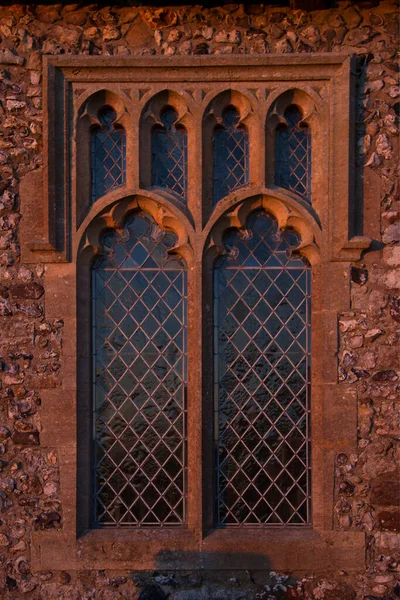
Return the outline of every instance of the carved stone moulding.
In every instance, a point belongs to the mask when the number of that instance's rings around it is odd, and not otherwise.
[[[207,234],[205,252],[208,257],[213,257],[225,252],[223,239],[226,231],[230,228],[237,228],[245,233],[247,220],[251,213],[260,210],[271,215],[276,219],[279,232],[290,228],[300,234],[300,245],[295,249],[312,264],[316,264],[320,259],[319,245],[321,241],[321,231],[317,220],[300,207],[295,204],[291,205],[281,199],[278,194],[272,195],[266,191],[241,200],[236,195],[231,199],[229,207],[221,215],[221,209],[211,218],[206,230]]]
[[[192,246],[189,238],[193,236],[193,229],[189,221],[175,212],[173,206],[168,206],[168,202],[161,204],[150,195],[144,192],[140,195],[128,196],[111,204],[107,203],[106,209],[99,207],[94,216],[91,212],[78,231],[77,237],[79,241],[78,252],[80,260],[90,263],[93,257],[103,253],[101,239],[104,231],[112,229],[122,233],[123,224],[130,212],[143,211],[152,216],[159,229],[173,231],[177,237],[176,243],[168,252],[180,254],[188,262],[192,257]]]
[[[242,189],[248,199],[255,188],[274,205],[272,198],[280,195],[282,205],[294,204],[289,219],[294,223],[295,203],[301,210],[305,205],[301,197],[274,184],[274,139],[276,128],[285,123],[285,110],[291,105],[297,106],[312,134],[312,207],[308,207],[308,213],[323,233],[319,249],[324,261],[356,261],[371,242],[360,229],[362,209],[357,203],[354,189],[352,60],[347,56],[321,53],[317,55],[295,56],[129,57],[105,57],[47,56],[43,58],[44,82],[44,171],[26,175],[21,188],[23,218],[21,232],[23,257],[26,262],[69,262],[75,260],[80,242],[76,234],[93,211],[90,205],[90,130],[97,124],[102,106],[109,106],[116,112],[117,125],[126,131],[126,184],[96,201],[104,208],[133,194],[144,197],[151,188],[151,149],[149,140],[152,128],[159,123],[164,106],[170,106],[177,112],[178,124],[188,131],[188,198],[185,206],[167,192],[156,190],[162,204],[176,207],[181,220],[203,238],[215,215],[225,211],[230,198],[224,198],[220,207],[210,206],[210,134],[220,122],[224,109],[231,105],[238,112],[241,125],[248,129],[250,140],[249,183]]]

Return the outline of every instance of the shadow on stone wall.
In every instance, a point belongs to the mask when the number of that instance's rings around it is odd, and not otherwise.
[[[368,78],[368,66],[371,56],[367,54],[355,57],[354,110],[354,143],[353,148],[355,160],[353,161],[354,167],[353,177],[354,185],[353,191],[354,195],[350,203],[351,210],[349,227],[351,235],[357,236],[366,235],[372,238],[371,245],[364,253],[381,250],[385,245],[380,239],[380,207],[378,202],[372,208],[366,209],[364,195],[370,196],[372,187],[374,197],[380,197],[381,181],[374,169],[382,164],[382,158],[385,154],[386,139],[382,135],[378,137],[376,151],[370,155],[372,140],[378,129],[375,123],[370,121],[375,109],[380,107],[373,106],[369,99],[369,93],[377,86],[381,85],[380,79],[372,82]]]
[[[162,551],[157,555],[156,564],[157,571],[143,577],[143,573],[132,574],[132,578],[136,585],[142,588],[138,600],[197,600],[266,600],[270,598],[282,600],[301,598],[298,594],[298,580],[290,575],[278,574],[270,570],[271,566],[267,556],[256,553],[242,553],[199,551]]]
[[[269,571],[271,568],[270,560],[265,555],[254,553],[211,552],[209,551],[178,551],[178,552],[166,550],[158,553],[156,560],[156,565],[158,569],[171,569],[171,567],[178,569],[235,569],[262,570]]]

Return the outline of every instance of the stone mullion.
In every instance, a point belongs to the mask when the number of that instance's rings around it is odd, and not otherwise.
[[[201,343],[202,370],[201,375],[201,396],[203,421],[202,426],[202,480],[203,538],[214,528],[214,490],[215,486],[214,471],[214,373],[213,312],[213,263],[215,255],[207,254],[202,263],[203,269],[202,276],[199,282],[202,292],[202,331],[203,339]]]
[[[188,133],[188,207],[193,216],[196,233],[196,238],[194,252],[194,262],[188,273],[188,304],[189,310],[188,321],[189,325],[188,346],[189,374],[188,397],[188,445],[189,523],[189,528],[194,530],[200,542],[204,523],[204,476],[205,462],[203,432],[203,425],[207,420],[204,411],[203,372],[207,366],[203,363],[203,339],[204,331],[203,304],[203,263],[202,258],[203,244],[202,227],[203,211],[202,207],[203,197],[202,140],[202,112],[199,107],[195,112],[193,127]]]
[[[270,152],[270,148],[266,148],[266,144],[265,141],[266,137],[265,118],[262,110],[258,110],[257,113],[256,118],[249,128],[249,132],[250,136],[249,145],[250,150],[249,155],[249,178],[250,184],[258,185],[261,188],[265,187],[266,177],[266,152]]]
[[[189,265],[188,274],[188,369],[187,414],[188,482],[188,526],[197,536],[201,536],[203,515],[202,504],[203,491],[202,470],[203,446],[202,441],[203,406],[202,373],[203,368],[202,357],[202,342],[203,338],[202,331],[203,326],[202,311],[202,267],[201,256],[195,252],[195,261]],[[201,248],[200,243],[196,247]]]
[[[132,188],[136,189],[140,187],[140,174],[139,176],[140,163],[139,158],[141,149],[139,144],[140,118],[141,107],[138,102],[132,102],[130,106],[130,113],[129,126],[126,132],[126,185],[128,189]]]
[[[189,210],[193,216],[196,231],[200,232],[202,228],[202,195],[203,187],[202,164],[202,117],[201,110],[197,109],[194,115],[194,121],[192,129],[188,131],[188,206]]]

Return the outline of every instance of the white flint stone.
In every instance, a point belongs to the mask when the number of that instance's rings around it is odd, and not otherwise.
[[[164,40],[162,31],[158,29],[156,29],[154,33],[154,38],[157,45],[158,46],[160,47],[163,41]]]
[[[168,43],[174,43],[180,40],[183,34],[182,33],[179,29],[175,28],[173,28],[169,33],[168,37],[167,39]]]
[[[377,167],[381,165],[382,161],[381,159],[376,152],[373,152],[371,156],[367,162],[366,161],[365,166],[373,167]]]
[[[400,273],[398,269],[396,269],[388,272],[385,276],[385,284],[387,288],[391,289],[395,289],[399,288],[400,290]]]
[[[382,133],[378,135],[376,143],[376,152],[380,155],[384,156],[385,160],[386,159],[390,158],[391,154],[392,146],[389,138],[387,134],[383,133]]]
[[[216,30],[212,27],[203,26],[201,30],[201,34],[204,39],[210,41],[213,37],[215,31]]]

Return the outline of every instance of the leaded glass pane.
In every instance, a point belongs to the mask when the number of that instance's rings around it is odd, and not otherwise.
[[[302,114],[296,106],[292,106],[285,112],[285,117],[287,125],[280,127],[276,132],[276,160],[275,183],[279,186],[294,191],[306,199],[311,203],[311,133],[309,127],[300,125],[302,118]]]
[[[152,133],[152,185],[156,187],[164,188],[178,195],[182,200],[186,201],[187,193],[187,131],[182,127],[175,125],[178,117],[176,111],[169,106],[163,113],[161,117],[162,127],[155,128]]]
[[[104,256],[95,263],[92,269],[93,323],[93,401],[94,467],[94,526],[150,526],[177,525],[185,522],[186,470],[187,300],[186,266],[182,258],[168,255],[168,250],[176,243],[176,237],[171,233],[160,230],[150,216],[142,212],[128,217],[122,235],[114,231],[103,236]]]
[[[300,257],[293,255],[292,251],[298,244],[298,236],[291,232],[278,232],[276,220],[263,213],[255,213],[249,220],[246,235],[235,230],[227,235],[226,247],[232,249],[229,254],[219,258],[215,266],[214,292],[215,406],[217,486],[216,510],[218,525],[304,525],[309,523],[310,456],[309,409],[309,379],[310,357],[309,339],[310,317],[310,270]]]
[[[92,132],[91,137],[91,163],[92,185],[92,203],[105,194],[116,188],[125,185],[126,181],[126,140],[125,131],[121,128],[113,127],[117,116],[113,108],[107,107],[99,115],[100,127],[96,127]]]
[[[224,111],[222,124],[214,129],[213,142],[213,194],[214,204],[231,192],[235,189],[248,183],[249,179],[249,138],[247,128],[238,124],[240,119],[239,113],[233,107],[229,107]]]

